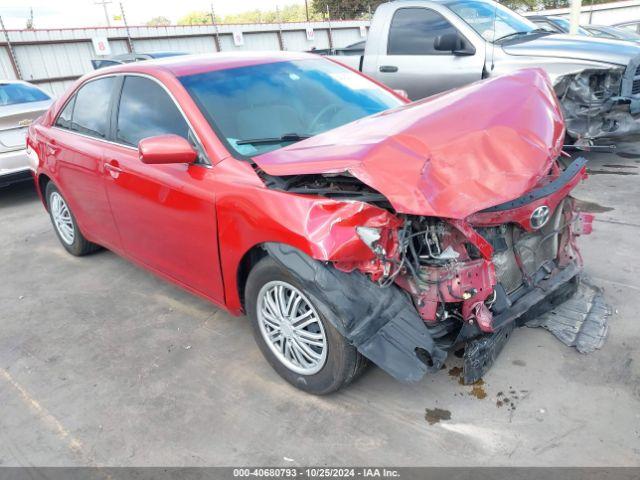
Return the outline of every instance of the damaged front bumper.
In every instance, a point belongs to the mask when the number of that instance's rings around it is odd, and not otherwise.
[[[591,233],[593,216],[576,211],[570,192],[586,175],[585,159],[577,159],[563,171],[557,164],[524,196],[459,219],[388,214],[383,222],[375,215],[359,226],[349,216],[320,223],[342,233],[342,245],[349,245],[341,259],[320,256],[316,259],[292,247],[277,243],[264,245],[267,253],[295,276],[315,302],[324,317],[361,353],[398,380],[418,381],[425,373],[439,371],[449,351],[459,345],[466,344],[464,382],[472,383],[481,377],[491,365],[515,326],[528,325],[574,296],[580,284],[582,258],[576,244],[576,236]],[[566,330],[569,319],[561,327],[549,320],[538,325],[555,333]],[[594,318],[606,324],[602,311],[589,306],[582,309]],[[587,342],[578,339],[582,324],[574,317],[574,346]],[[587,331],[597,330],[589,320]],[[357,203],[346,203],[360,212]],[[558,335],[563,341],[570,337]],[[599,334],[604,339],[606,329]]]
[[[567,132],[578,144],[590,144],[599,139],[619,139],[640,133],[640,58],[634,58],[626,68],[622,67],[606,69],[586,69],[579,72],[562,76],[556,81],[554,88],[561,104]]]

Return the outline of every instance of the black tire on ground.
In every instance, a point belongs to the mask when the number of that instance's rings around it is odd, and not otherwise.
[[[251,321],[255,340],[266,359],[281,377],[296,387],[309,393],[320,395],[329,394],[347,385],[356,379],[365,369],[368,363],[366,359],[348,342],[322,314],[320,309],[321,301],[308,292],[291,272],[267,256],[260,260],[250,272],[245,288],[245,303],[247,315]],[[318,317],[325,331],[327,342],[327,357],[324,365],[317,373],[306,375],[293,371],[278,358],[267,344],[260,328],[257,312],[258,295],[263,286],[272,281],[286,282],[296,288],[305,295],[318,313]]]
[[[63,196],[52,181],[46,184],[45,195],[49,213],[56,235],[63,246],[68,252],[75,256],[83,256],[101,249],[100,246],[87,240],[83,235],[78,226],[74,215]],[[52,196],[55,194],[59,195],[65,203],[70,215],[71,222],[73,227],[73,242],[69,243],[63,238],[54,220],[51,207],[52,201]]]

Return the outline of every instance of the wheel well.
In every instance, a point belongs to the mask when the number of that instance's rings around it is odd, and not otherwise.
[[[45,206],[45,208],[48,208],[46,197],[46,189],[47,185],[51,180],[48,176],[44,174],[40,174],[38,178],[38,186],[41,196],[43,202]]]
[[[244,296],[244,292],[247,280],[250,272],[257,263],[263,258],[268,255],[265,249],[260,245],[255,245],[250,250],[245,253],[240,262],[237,273],[237,283],[238,293],[243,311],[245,301]]]

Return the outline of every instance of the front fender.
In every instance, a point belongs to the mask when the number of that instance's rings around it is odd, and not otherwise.
[[[384,209],[359,201],[346,201],[306,195],[293,194],[267,188],[258,182],[244,183],[236,182],[231,189],[230,183],[222,181],[216,202],[220,256],[227,308],[237,314],[242,312],[237,280],[242,259],[253,247],[270,242],[286,245],[299,250],[313,259],[324,262],[330,261],[345,264],[366,262],[375,259],[374,253],[361,241],[356,232],[356,226],[369,226],[391,231],[402,225],[399,219]],[[224,162],[215,167],[221,172]]]

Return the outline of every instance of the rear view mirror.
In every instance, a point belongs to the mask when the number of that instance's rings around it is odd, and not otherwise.
[[[435,38],[434,43],[434,50],[441,51],[450,52],[456,55],[475,55],[475,49],[472,45],[468,45],[468,43],[462,36],[457,33],[446,33]]]
[[[197,157],[197,153],[188,141],[180,136],[171,134],[146,138],[140,141],[138,147],[139,157],[142,162],[148,164],[193,163]]]

